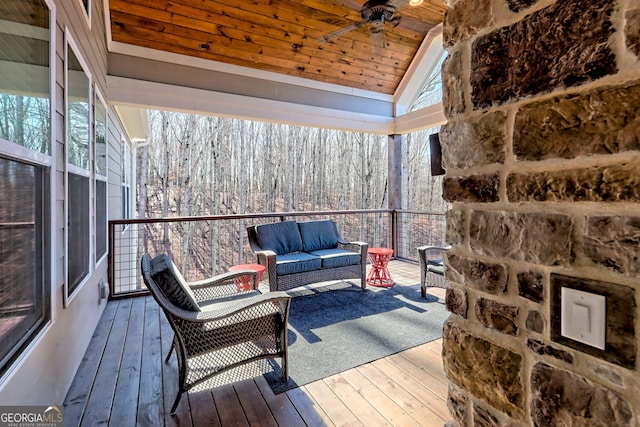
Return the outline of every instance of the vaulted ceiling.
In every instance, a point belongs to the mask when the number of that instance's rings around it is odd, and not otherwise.
[[[370,5],[386,6],[387,20],[384,24],[384,38],[379,34],[372,34],[372,23],[364,24],[361,14],[362,1],[349,0],[109,0],[111,41],[235,65],[390,95],[394,93],[429,30],[442,21],[445,6],[443,0],[426,0],[418,6],[410,6],[408,0],[370,1]],[[396,8],[390,21],[389,8]]]

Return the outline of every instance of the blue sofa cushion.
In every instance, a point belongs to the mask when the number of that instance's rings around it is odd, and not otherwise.
[[[333,222],[329,220],[321,220],[319,221],[310,221],[297,223],[299,228],[303,243],[303,250],[306,252],[310,252],[315,250],[324,249],[337,248],[338,240]]]
[[[360,264],[360,254],[342,249],[335,248],[333,249],[326,249],[311,251],[310,254],[320,257],[322,261],[322,268],[330,268],[347,266]]]
[[[272,250],[278,255],[301,251],[303,250],[303,245],[297,223],[293,221],[280,222],[267,224],[256,226],[256,236],[258,243],[263,250]]]
[[[279,275],[283,275],[310,271],[320,269],[322,264],[321,258],[304,252],[297,253],[293,253],[280,255],[276,256],[276,273]]]
[[[176,306],[188,311],[200,311],[194,295],[181,274],[177,269],[171,259],[165,254],[161,254],[151,260],[151,276],[166,297]]]

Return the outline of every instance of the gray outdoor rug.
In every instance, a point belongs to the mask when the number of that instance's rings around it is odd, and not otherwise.
[[[395,286],[391,288],[380,288],[368,287],[364,292],[357,286],[342,282],[321,288],[296,290],[290,293],[292,297],[289,321],[289,382],[282,382],[279,361],[270,361],[274,368],[264,375],[273,390],[277,394],[431,341],[441,337],[443,322],[448,316],[443,300],[430,296],[426,299],[421,299],[419,286]]]

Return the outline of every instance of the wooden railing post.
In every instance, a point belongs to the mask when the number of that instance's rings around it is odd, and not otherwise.
[[[390,237],[391,247],[394,251],[394,257],[398,257],[398,251],[399,247],[398,242],[398,225],[397,221],[398,215],[398,210],[394,209],[390,211],[391,236]]]
[[[107,257],[108,273],[107,271],[108,277],[107,278],[109,286],[109,299],[111,299],[115,293],[115,277],[114,279],[115,265],[114,257],[115,249],[115,241],[114,237],[115,235],[114,231],[115,227],[115,224],[109,221],[108,226],[108,252]]]

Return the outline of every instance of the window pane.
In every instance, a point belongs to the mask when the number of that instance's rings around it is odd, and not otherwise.
[[[125,185],[124,185],[120,188],[122,188],[122,219],[129,219],[130,217],[129,206],[129,187]]]
[[[96,180],[96,260],[100,259],[107,251],[107,183],[104,181]]]
[[[68,173],[68,179],[69,188],[68,191],[69,218],[68,216],[68,236],[69,240],[68,251],[68,296],[73,292],[87,275],[89,271],[90,237],[89,222],[89,178],[84,176]]]
[[[441,74],[442,65],[447,56],[447,52],[442,48],[440,55],[432,71],[428,77],[422,89],[413,104],[409,109],[409,111],[413,111],[433,105],[434,105],[442,101],[442,72]]]
[[[89,168],[89,79],[72,48],[69,45],[68,52],[68,61],[67,70],[68,84],[67,91],[68,95],[67,112],[68,116],[67,153],[69,163],[88,170]]]
[[[0,29],[0,138],[4,139],[44,154],[50,154],[50,74],[49,55],[50,49],[49,10],[43,0],[25,0],[12,2],[3,2],[0,8],[0,18],[3,22]]]
[[[0,372],[4,369],[24,344],[37,332],[48,316],[48,297],[44,283],[43,240],[43,190],[45,186],[42,168],[7,159],[0,158],[0,362]]]
[[[84,10],[87,14],[88,16],[90,9],[90,1],[88,0],[81,0],[81,2],[83,6]]]
[[[96,117],[95,121],[96,129],[95,153],[96,165],[96,173],[103,176],[107,176],[106,165],[106,108],[102,102],[98,99],[96,102]]]

